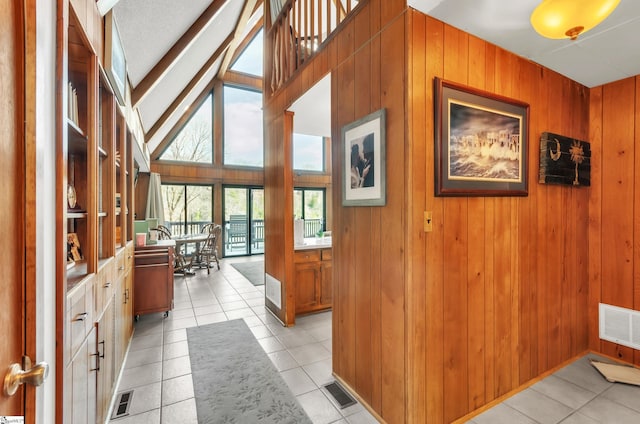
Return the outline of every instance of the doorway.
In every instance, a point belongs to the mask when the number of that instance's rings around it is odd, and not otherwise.
[[[260,254],[264,254],[264,188],[248,186],[223,186],[223,210],[224,214],[223,233],[223,256],[242,256]]]

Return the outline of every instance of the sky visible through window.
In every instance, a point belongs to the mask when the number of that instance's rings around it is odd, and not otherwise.
[[[229,86],[224,86],[224,165],[263,167],[263,128],[262,93]]]
[[[231,70],[247,74],[261,77],[263,74],[263,31],[261,28],[255,36],[231,67]]]
[[[299,134],[293,134],[293,166],[295,170],[313,171],[320,172],[324,171],[323,137]]]

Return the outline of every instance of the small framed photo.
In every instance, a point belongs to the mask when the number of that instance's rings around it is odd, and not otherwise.
[[[343,161],[343,181],[342,202],[343,206],[382,206],[386,204],[386,155],[385,151],[386,139],[386,109],[381,109],[342,127]]]
[[[434,83],[435,97],[435,196],[526,196],[528,192],[527,171],[528,121],[529,105],[522,102],[436,78]]]

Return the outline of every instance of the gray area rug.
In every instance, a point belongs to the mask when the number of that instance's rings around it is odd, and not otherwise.
[[[310,420],[244,321],[240,319],[197,327],[187,328],[188,345],[194,386],[198,420],[200,424],[221,423],[269,423],[312,424]]]
[[[251,262],[246,262],[232,263],[231,265],[250,281],[254,286],[264,285],[265,278],[264,273],[264,261],[255,261]]]

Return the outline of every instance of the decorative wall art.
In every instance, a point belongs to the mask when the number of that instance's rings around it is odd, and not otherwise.
[[[540,159],[539,182],[545,184],[557,184],[577,186],[590,186],[590,168],[591,156],[590,143],[548,132],[542,132],[540,140]]]
[[[436,78],[435,83],[435,196],[527,196],[527,174],[528,117],[529,105],[522,102]]]
[[[386,142],[385,117],[385,109],[381,109],[345,126],[342,129],[343,157],[343,187],[342,202],[343,206],[380,206],[386,204],[386,165],[385,146]]]
[[[105,69],[109,80],[113,88],[114,93],[121,105],[125,105],[125,98],[127,78],[126,61],[123,47],[115,19],[113,15],[113,10],[105,15]]]

